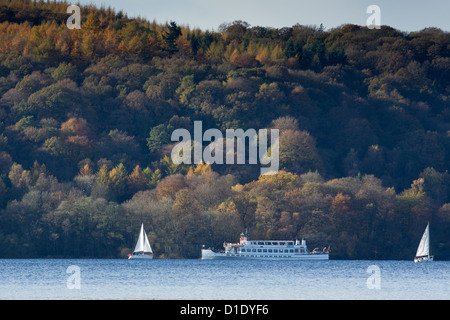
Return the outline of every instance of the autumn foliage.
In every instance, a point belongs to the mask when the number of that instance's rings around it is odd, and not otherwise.
[[[252,26],[242,20],[222,24],[218,31],[206,31],[178,25],[173,21],[163,24],[135,18],[109,8],[81,7],[82,24],[80,30],[69,30],[65,25],[67,3],[52,1],[0,0],[0,257],[123,257],[133,248],[139,226],[144,222],[156,256],[197,258],[202,244],[218,248],[225,241],[236,241],[241,231],[248,230],[251,238],[295,239],[304,237],[313,248],[331,245],[334,258],[371,259],[412,259],[426,223],[431,222],[432,250],[437,258],[449,258],[450,207],[450,62],[449,33],[432,27],[408,34],[384,25],[380,30],[348,24],[334,29],[299,24],[283,28]],[[178,128],[192,129],[195,120],[202,121],[205,128],[230,129],[280,129],[280,172],[271,176],[259,176],[260,165],[175,165],[170,158],[172,148],[171,133]]]

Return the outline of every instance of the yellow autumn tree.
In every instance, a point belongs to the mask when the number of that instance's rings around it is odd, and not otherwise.
[[[121,196],[125,193],[127,177],[128,177],[125,166],[121,163],[120,164],[113,168],[109,173],[109,184],[111,188],[116,194],[117,196]]]
[[[108,185],[109,179],[108,168],[106,164],[104,164],[98,171],[96,174],[97,180],[101,182],[102,184],[107,185]]]
[[[256,60],[262,64],[264,64],[269,61],[270,55],[269,51],[267,47],[261,47],[258,51],[257,55],[256,56]]]
[[[270,56],[270,58],[272,62],[276,62],[280,61],[284,58],[283,55],[283,50],[281,46],[280,45],[276,45],[272,50]]]
[[[190,168],[187,174],[189,176],[196,176],[208,174],[213,172],[211,167],[210,164],[205,164],[203,161],[198,164],[197,164],[195,168]]]

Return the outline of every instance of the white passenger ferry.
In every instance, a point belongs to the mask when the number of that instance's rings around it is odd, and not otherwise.
[[[242,233],[240,239],[240,243],[224,243],[224,250],[214,251],[211,249],[202,249],[202,255],[201,259],[207,260],[212,259],[284,259],[307,260],[328,260],[329,256],[330,248],[324,248],[321,252],[316,248],[311,252],[307,249],[306,240],[299,241],[269,240],[249,240],[247,236]]]

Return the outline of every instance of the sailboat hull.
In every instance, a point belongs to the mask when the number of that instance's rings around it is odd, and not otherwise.
[[[433,257],[416,257],[414,260],[415,263],[426,263],[431,262],[433,261]]]
[[[153,255],[131,255],[127,258],[129,259],[132,260],[130,259],[142,260],[146,260],[153,259]]]

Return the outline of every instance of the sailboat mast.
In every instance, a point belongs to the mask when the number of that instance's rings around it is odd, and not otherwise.
[[[427,227],[427,231],[428,247],[428,258],[430,258],[431,254],[430,249],[431,251],[430,242],[430,236],[429,225],[429,221]]]

